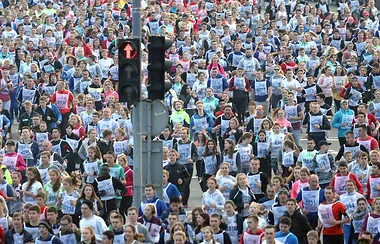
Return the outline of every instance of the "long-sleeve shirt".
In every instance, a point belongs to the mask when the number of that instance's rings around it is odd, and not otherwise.
[[[365,167],[362,167],[360,163],[355,164],[353,167],[350,171],[356,175],[363,186],[364,190],[363,191],[364,194],[366,194],[368,186],[367,185],[368,179],[370,176],[372,172],[372,166],[370,166],[367,164],[366,163]]]
[[[234,76],[236,77],[232,77],[229,82],[229,90],[232,91],[242,90],[246,89],[249,93],[251,86],[251,85],[248,79],[244,77],[238,77]]]
[[[319,183],[322,184],[330,183],[333,177],[332,172],[336,170],[336,168],[332,154],[319,151],[320,152],[317,152],[313,159],[312,168],[308,169],[311,171],[314,171],[317,175],[319,178]],[[330,170],[327,169],[330,168]],[[327,161],[326,159],[327,156]]]
[[[334,188],[337,193],[340,194],[345,192],[345,185],[347,180],[349,179],[355,181],[357,189],[357,193],[358,192],[361,194],[363,194],[363,186],[356,175],[350,172],[349,172],[347,176],[344,176],[339,173],[333,177],[333,178],[330,185]],[[346,180],[342,177],[348,177]],[[343,185],[343,181],[341,184],[340,182],[342,181],[345,180]]]
[[[144,210],[147,204],[153,204],[155,205],[157,217],[160,218],[162,213],[166,211],[167,207],[165,203],[160,199],[156,196],[153,197],[153,198],[149,200],[147,199],[143,201],[140,205],[139,210],[139,216],[142,216],[144,212]]]
[[[193,115],[190,120],[190,128],[192,133],[198,132],[204,128],[205,128],[207,132],[211,133],[212,129],[212,126],[214,122],[210,115],[209,116],[206,112],[201,118],[197,113]],[[194,125],[197,128],[193,129]]]
[[[322,130],[330,130],[331,128],[331,126],[326,116],[320,111],[319,112],[315,114],[313,113],[307,113],[303,122],[304,125],[308,125],[306,134],[313,133],[318,133],[322,134],[326,133]],[[315,125],[312,125],[316,123],[317,121],[320,127],[319,129],[316,129],[316,131],[312,131],[311,127]],[[316,117],[318,116],[322,116],[322,120],[320,124],[319,121],[318,121],[312,118],[312,117]],[[312,120],[313,124],[310,123]]]
[[[101,217],[95,215],[91,215],[93,216],[86,218],[82,217],[82,218],[80,221],[80,229],[82,229],[86,226],[91,226],[94,231],[95,236],[97,243],[101,243],[102,237],[102,233],[107,230],[109,230],[105,222]]]
[[[191,159],[193,163],[197,161],[199,157],[198,150],[194,143],[192,141],[188,140],[188,142],[184,143],[182,141],[178,141],[178,142],[174,144],[174,149],[176,149],[180,157],[178,158],[179,163],[184,164],[189,164],[188,159]]]
[[[373,204],[374,199],[380,196],[380,191],[374,188],[380,184],[380,174],[376,175],[373,174],[368,178],[367,183],[367,191],[366,195],[369,203],[372,204]]]
[[[207,191],[203,193],[202,202],[202,206],[204,209],[207,205],[208,209],[206,211],[210,216],[213,214],[221,214],[223,209],[224,209],[225,198],[224,198],[222,193],[218,190],[215,190],[215,191],[211,193],[209,189],[208,191]],[[210,204],[214,204],[217,206],[214,208],[210,207]]]
[[[5,153],[3,156],[3,164],[7,166],[8,170],[12,173],[16,171],[15,169],[16,167],[18,168],[17,172],[24,171],[26,168],[26,164],[23,158],[20,153],[14,152],[12,153]]]
[[[338,137],[344,137],[346,133],[347,132],[351,130],[351,122],[350,124],[349,121],[350,119],[352,123],[352,121],[355,115],[354,111],[350,109],[344,110],[341,107],[340,110],[337,112],[335,114],[333,118],[332,125],[333,127],[338,129]],[[346,123],[346,126],[344,127],[340,125],[344,122]],[[352,120],[351,118],[352,116]]]
[[[51,99],[51,103],[55,103],[59,110],[62,115],[69,113],[71,108],[72,104],[74,98],[72,93],[71,92],[67,90],[62,90],[64,91],[58,91],[54,93]]]

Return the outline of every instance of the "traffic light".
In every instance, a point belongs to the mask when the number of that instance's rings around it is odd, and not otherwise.
[[[164,59],[166,55],[165,53],[167,49],[169,49],[173,42],[170,40],[163,37],[151,36],[149,37],[148,52],[148,88],[148,98],[152,100],[163,100],[166,92],[170,89],[172,85],[170,81],[166,81],[165,72],[169,70],[172,66],[172,61]]]
[[[136,38],[134,39],[126,39],[126,41],[120,44],[118,50],[119,80],[118,91],[120,98],[119,100],[122,102],[126,102],[130,103],[139,102],[141,95],[141,54],[140,50],[141,48],[141,43],[140,39]]]

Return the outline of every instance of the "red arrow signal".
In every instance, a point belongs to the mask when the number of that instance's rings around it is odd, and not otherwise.
[[[137,50],[136,50],[132,47],[130,43],[127,43],[124,49],[126,58],[129,59],[130,59],[134,58],[137,54]]]

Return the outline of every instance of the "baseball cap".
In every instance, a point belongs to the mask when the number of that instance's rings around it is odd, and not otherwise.
[[[10,145],[15,146],[15,142],[12,140],[8,140],[6,143],[6,145]]]
[[[278,194],[281,195],[279,194],[284,194],[289,195],[289,191],[285,188],[281,188]]]
[[[318,143],[318,147],[321,147],[323,145],[330,145],[332,144],[324,140],[323,140]]]
[[[370,15],[368,11],[364,11],[363,14],[365,16],[369,16]]]

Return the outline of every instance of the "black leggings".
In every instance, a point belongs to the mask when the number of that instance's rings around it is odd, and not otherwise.
[[[235,106],[236,106],[238,118],[240,125],[243,125],[244,121],[245,113],[247,109],[248,103],[248,96],[247,92],[240,90],[238,90],[233,93],[233,98]]]
[[[117,203],[116,199],[112,199],[108,200],[102,201],[104,208],[104,213],[103,218],[106,222],[107,224],[111,224],[109,223],[108,222],[108,217],[110,212],[114,210],[117,210]]]
[[[340,107],[341,100],[338,100],[334,99],[335,108],[335,112],[339,111],[339,110],[341,106]]]
[[[66,125],[68,124],[70,115],[72,114],[69,112],[70,113],[62,114],[62,120],[60,125],[59,126],[61,130],[61,136],[67,135],[66,134]]]
[[[127,212],[128,208],[132,206],[133,198],[133,196],[124,196],[126,197],[122,197],[121,203],[119,208],[119,212],[123,217],[123,218],[125,222],[125,217],[127,214]]]
[[[333,98],[331,97],[326,97],[325,99],[325,103],[329,105],[331,109],[332,105],[332,102]]]
[[[184,184],[184,189],[182,194],[183,200],[183,205],[188,205],[188,201],[190,196],[190,186],[193,173],[193,164],[185,164],[184,166],[186,167],[188,172],[190,176],[190,177],[189,181],[185,181]]]
[[[339,234],[341,235],[323,235],[323,244],[344,244],[344,234]]]

